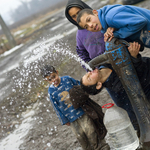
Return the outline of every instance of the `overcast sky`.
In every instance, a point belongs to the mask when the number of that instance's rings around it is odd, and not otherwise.
[[[9,19],[9,15],[8,14],[9,10],[13,9],[19,6],[20,4],[20,0],[0,0],[0,13],[5,21],[5,19],[8,20]],[[31,1],[29,0],[23,0],[26,1]]]

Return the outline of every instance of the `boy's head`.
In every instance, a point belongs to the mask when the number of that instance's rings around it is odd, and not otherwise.
[[[79,28],[77,29],[82,29],[77,23],[76,21],[77,15],[79,11],[85,8],[87,8],[91,9],[90,6],[89,6],[81,0],[68,0],[68,2],[66,6],[65,13],[66,18],[73,24]]]
[[[80,102],[84,101],[89,98],[89,95],[86,93],[85,92],[81,87],[80,85],[74,85],[76,86],[72,86],[74,87],[70,89],[69,92],[70,97],[71,101],[80,101]]]
[[[45,65],[41,70],[41,74],[45,81],[47,81],[51,84],[53,84],[56,88],[60,83],[60,79],[58,75],[58,72],[53,66],[49,65]]]
[[[78,14],[77,18],[77,22],[81,27],[93,32],[97,32],[101,30],[102,28],[102,26],[98,17],[98,13],[97,10],[85,9],[81,10]]]
[[[86,73],[81,79],[80,81],[81,87],[84,91],[91,95],[95,95],[99,93],[102,89],[103,88],[102,86],[102,82],[100,82],[101,76],[98,70],[99,69],[95,69],[94,71]]]
[[[73,20],[77,22],[77,19],[76,21],[78,13],[82,10],[81,8],[74,6],[75,7],[71,7],[68,12],[68,13],[71,17]]]

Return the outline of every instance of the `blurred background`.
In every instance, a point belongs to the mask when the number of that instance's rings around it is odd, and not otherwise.
[[[43,81],[39,70],[46,64],[51,64],[59,71],[60,75],[68,75],[79,80],[86,72],[82,67],[79,59],[76,53],[76,34],[77,28],[70,23],[65,17],[64,10],[68,0],[0,0],[0,150],[77,150],[82,150],[77,140],[68,126],[62,126],[50,102],[47,94],[48,84]],[[94,9],[98,9],[105,5],[112,4],[128,4],[150,9],[150,0],[84,0],[88,5]],[[96,101],[101,106],[112,101],[106,90],[104,88],[101,93],[91,98]],[[146,49],[142,52],[142,56],[150,56],[149,50]]]
[[[21,43],[24,43],[30,39],[27,38],[33,38],[31,37],[36,36],[40,33],[36,30],[38,30],[50,23],[47,19],[46,16],[47,16],[56,11],[66,4],[67,0],[18,0],[1,0],[0,3],[0,16],[1,14],[0,20],[1,24],[0,29],[0,54]],[[7,32],[8,28],[10,30],[14,40],[12,39],[11,35]],[[5,23],[6,25],[8,27],[5,27]]]

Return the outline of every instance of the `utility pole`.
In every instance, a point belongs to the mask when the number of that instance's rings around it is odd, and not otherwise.
[[[2,28],[3,32],[5,35],[8,41],[10,48],[12,48],[16,46],[16,42],[9,29],[1,16],[0,14],[0,24]]]

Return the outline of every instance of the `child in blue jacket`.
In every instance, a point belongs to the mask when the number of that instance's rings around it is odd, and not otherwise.
[[[99,140],[98,133],[97,135],[96,130],[93,122],[91,118],[88,117],[85,113],[81,107],[74,109],[69,97],[69,90],[73,88],[74,85],[79,85],[80,81],[76,80],[69,76],[65,76],[59,77],[58,72],[53,66],[47,65],[41,69],[41,74],[46,81],[50,84],[48,91],[50,98],[50,100],[55,111],[62,124],[62,125],[66,125],[70,126],[73,132],[76,136],[79,142],[84,150],[94,150],[92,149],[99,150],[109,150],[109,146],[105,142],[105,140]]]
[[[132,42],[137,40],[141,40],[141,41],[144,45],[145,46],[150,48],[150,10],[134,6],[126,5],[107,5],[98,10],[95,10],[85,9],[79,12],[77,19],[78,24],[83,28],[93,32],[97,32],[100,31],[104,33],[106,32],[108,27],[111,27],[115,29],[113,33],[114,37],[118,38],[125,39]],[[108,35],[111,36],[112,36],[112,35]]]

